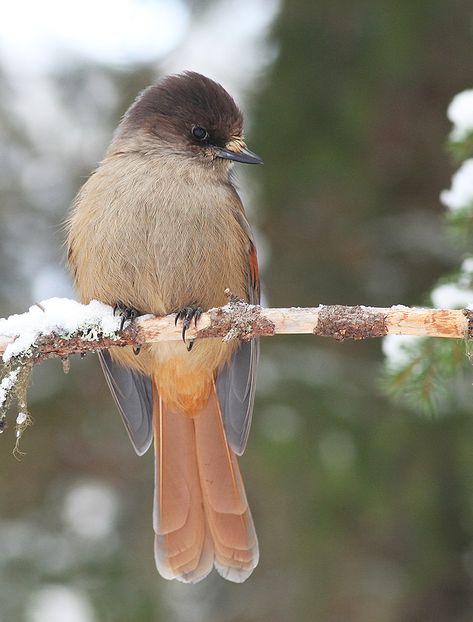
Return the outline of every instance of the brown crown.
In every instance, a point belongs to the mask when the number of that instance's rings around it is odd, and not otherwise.
[[[203,75],[193,72],[186,72],[182,74],[168,76],[157,84],[144,90],[126,113],[123,124],[127,131],[145,129],[164,139],[170,140],[177,138],[192,142],[192,126],[201,126],[207,130],[210,143],[223,147],[231,138],[242,134],[243,116],[233,99],[221,85]]]

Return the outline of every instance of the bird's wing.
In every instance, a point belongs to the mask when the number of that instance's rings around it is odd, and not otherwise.
[[[100,362],[107,382],[118,408],[132,443],[137,454],[142,455],[148,450],[153,438],[152,415],[152,387],[151,380],[137,371],[121,365],[114,361],[108,351],[104,350],[98,353]]]
[[[251,424],[256,382],[256,372],[259,355],[259,339],[254,339],[248,342],[241,342],[232,357],[219,374],[217,380],[217,391],[222,410],[228,442],[235,453],[241,455],[245,449]],[[248,253],[248,299],[251,304],[260,304],[260,283],[256,250],[250,228],[243,211],[238,214],[238,220],[248,237],[249,246]]]

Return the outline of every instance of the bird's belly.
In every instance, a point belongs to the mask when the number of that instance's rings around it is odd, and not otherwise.
[[[225,293],[226,288],[244,299],[248,299],[247,242],[232,212],[223,213],[217,208],[213,214],[181,214],[176,219],[176,215],[161,209],[149,231],[141,233],[140,238],[147,240],[146,251],[141,253],[142,264],[136,260],[122,272],[134,271],[133,288],[124,284],[127,294],[126,303],[146,313],[161,315],[175,312],[187,306],[196,305],[204,310],[225,304],[227,300]],[[124,363],[141,369],[154,377],[160,394],[170,402],[178,403],[183,410],[193,409],[185,401],[187,396],[191,400],[200,395],[208,395],[215,372],[230,358],[236,344],[223,343],[221,339],[207,339],[196,342],[190,353],[183,341],[155,343],[137,357],[127,350],[116,354]]]
[[[227,288],[243,298],[247,298],[247,267],[244,263],[245,248],[244,241],[238,231],[238,223],[230,228],[225,221],[222,227],[220,222],[202,223],[197,220],[189,222],[173,231],[172,225],[163,229],[169,232],[168,236],[154,240],[150,253],[154,263],[156,272],[156,291],[162,302],[162,312],[169,313],[191,305],[197,305],[206,310],[226,303],[225,291]]]
[[[121,303],[144,313],[164,315],[194,304],[206,309],[226,303],[225,288],[248,300],[248,239],[237,219],[231,192],[224,184],[191,184],[181,180],[174,169],[168,173],[156,165],[145,163],[145,169],[132,165],[129,174],[137,183],[124,183],[126,162],[116,160],[100,168],[88,181],[80,197],[82,209],[76,211],[71,224],[70,247],[70,260],[75,272],[75,280],[83,301],[87,302],[94,298],[111,305]],[[215,372],[230,356],[234,347],[217,339],[206,339],[196,343],[190,353],[182,342],[160,343],[144,348],[139,356],[135,356],[130,348],[114,348],[113,356],[121,362],[154,377],[159,391],[173,391],[167,398],[182,405],[187,395],[208,395]],[[197,391],[196,382],[201,383],[201,389]]]
[[[212,222],[190,221],[183,229],[181,221],[180,236],[175,236],[174,241],[162,241],[156,253],[157,279],[157,289],[163,304],[163,313],[170,313],[191,305],[196,305],[205,310],[226,303],[225,289],[229,288],[232,292],[245,299],[248,295],[247,272],[244,241],[239,234],[238,225],[232,216],[233,222],[219,221],[218,212]],[[196,381],[208,384],[212,381],[215,371],[227,361],[236,345],[223,343],[221,339],[208,339],[196,342],[190,353],[182,341],[156,343],[150,349],[155,362],[157,382],[163,392],[169,386],[180,387],[178,392],[182,399],[186,394],[193,395],[208,394],[208,387],[199,391],[193,385]]]

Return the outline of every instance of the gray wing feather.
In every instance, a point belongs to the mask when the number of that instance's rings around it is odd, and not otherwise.
[[[100,362],[108,385],[115,400],[131,441],[137,454],[142,455],[147,451],[153,439],[152,416],[152,385],[150,379],[137,371],[120,365],[114,361],[108,351],[104,350],[98,353]]]
[[[256,373],[260,348],[259,339],[254,339],[248,342],[241,342],[228,364],[222,370],[217,378],[217,392],[222,411],[226,435],[230,446],[237,455],[242,455],[245,449],[250,429],[254,402],[256,382]],[[254,304],[259,304],[259,281],[254,281],[249,267],[248,275],[249,281],[248,285],[249,303]],[[248,238],[254,251],[254,242],[252,232],[244,214],[243,207],[241,212],[237,213],[237,219]]]
[[[251,423],[255,392],[255,380],[257,364],[259,356],[259,339],[254,339],[248,342],[242,342],[233,355],[230,361],[220,373],[217,379],[217,391],[222,411],[227,439],[232,449],[237,455],[241,455],[245,450]]]

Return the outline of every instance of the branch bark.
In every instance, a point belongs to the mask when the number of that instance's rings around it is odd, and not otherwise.
[[[424,309],[401,307],[381,308],[358,306],[323,306],[308,308],[263,308],[248,304],[230,295],[230,302],[223,307],[209,310],[201,316],[196,327],[192,325],[186,333],[186,339],[222,338],[227,341],[234,339],[247,340],[260,336],[270,336],[278,334],[310,334],[334,338],[340,341],[348,339],[358,340],[389,335],[411,335],[448,338],[471,339],[473,335],[473,310]],[[175,325],[175,314],[163,317],[142,316],[118,333],[116,338],[98,338],[93,340],[81,336],[80,330],[77,337],[67,339],[58,334],[42,335],[35,344],[31,358],[33,362],[53,357],[66,358],[71,354],[88,352],[105,348],[129,345],[137,346],[162,341],[180,340],[182,336],[182,324]],[[0,356],[15,338],[0,335]]]

